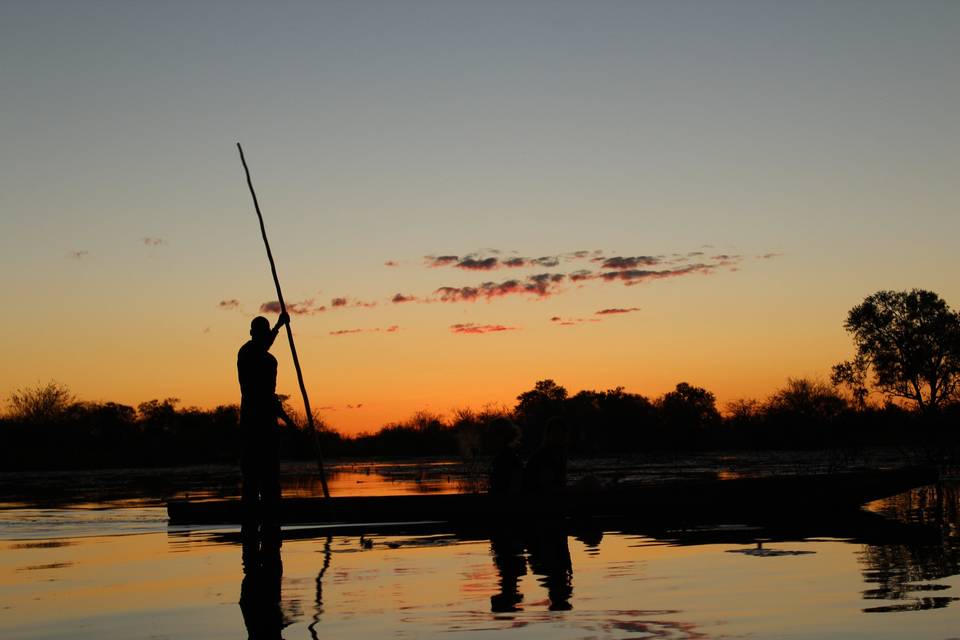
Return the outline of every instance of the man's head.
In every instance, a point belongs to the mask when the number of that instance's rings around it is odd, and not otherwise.
[[[270,323],[264,316],[257,316],[251,321],[250,330],[250,334],[252,339],[255,343],[262,344],[269,346],[272,337]]]

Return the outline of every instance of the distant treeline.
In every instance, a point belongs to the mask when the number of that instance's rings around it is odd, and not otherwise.
[[[347,437],[319,422],[322,451],[327,458],[443,456],[476,457],[489,454],[486,425],[496,417],[510,417],[521,429],[520,447],[528,453],[540,443],[545,422],[554,415],[563,417],[568,427],[569,452],[574,456],[600,456],[652,451],[706,450],[825,449],[854,452],[862,446],[905,445],[922,447],[941,456],[956,449],[960,428],[960,403],[948,404],[935,414],[907,409],[892,403],[875,406],[849,400],[829,384],[803,379],[793,379],[764,401],[745,400],[729,403],[722,415],[711,392],[684,382],[655,400],[617,388],[604,391],[581,391],[571,396],[551,379],[537,382],[533,389],[520,394],[514,407],[483,411],[461,410],[446,418],[421,411],[405,422],[389,424],[376,433]],[[11,409],[0,421],[0,470],[162,466],[235,462],[239,456],[239,410],[235,404],[210,409],[180,408],[176,399],[152,400],[134,407],[117,403],[76,401],[64,386],[54,383],[16,392],[11,398]],[[308,459],[314,456],[312,437],[305,429],[280,426],[284,459]]]
[[[828,449],[851,453],[867,445],[910,445],[947,464],[956,464],[960,432],[960,315],[934,292],[917,289],[906,291],[878,291],[850,310],[843,326],[852,336],[856,354],[832,368],[831,384],[794,378],[764,401],[746,400],[729,403],[721,415],[712,392],[683,382],[655,400],[619,388],[602,391],[581,391],[572,396],[552,380],[540,380],[532,389],[520,394],[514,407],[478,412],[462,409],[449,418],[421,412],[405,422],[387,425],[375,434],[347,437],[329,428],[317,417],[322,452],[330,458],[363,457],[460,456],[468,459],[490,454],[486,426],[496,417],[509,417],[520,427],[522,451],[529,453],[540,444],[547,419],[560,416],[567,425],[569,454],[589,456],[655,451],[701,450]],[[0,421],[0,470],[170,465],[235,462],[239,454],[239,409],[233,404],[212,409],[178,408],[176,399],[154,400],[136,406],[76,401],[63,385],[51,384],[17,391],[10,398],[10,410]],[[313,435],[298,427],[281,427],[283,458],[305,460],[314,456]],[[885,399],[881,406],[868,400],[876,394]]]

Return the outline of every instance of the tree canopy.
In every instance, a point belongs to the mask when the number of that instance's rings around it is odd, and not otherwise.
[[[871,386],[891,399],[898,398],[913,402],[921,412],[936,411],[956,397],[960,375],[960,313],[955,312],[935,293],[919,289],[908,291],[878,291],[849,311],[844,327],[852,335],[856,351],[854,359],[833,366],[833,383],[847,385],[862,406]]]

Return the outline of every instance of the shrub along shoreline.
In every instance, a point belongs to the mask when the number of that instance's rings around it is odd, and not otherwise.
[[[400,458],[438,456],[472,459],[489,454],[486,425],[496,417],[514,419],[521,431],[520,449],[528,453],[540,443],[544,423],[552,416],[563,416],[568,426],[568,447],[571,457],[616,455],[661,451],[711,451],[828,450],[854,452],[867,446],[910,446],[928,452],[930,458],[942,463],[954,463],[960,440],[960,403],[949,404],[935,414],[910,410],[891,402],[881,406],[851,401],[829,384],[803,379],[790,379],[785,386],[763,401],[743,400],[729,403],[721,414],[711,391],[685,383],[655,400],[617,388],[603,391],[584,390],[572,395],[552,380],[538,381],[532,389],[518,395],[514,408],[458,411],[447,417],[420,411],[406,421],[386,425],[375,433],[345,436],[316,419],[325,458]],[[201,464],[234,464],[239,457],[239,408],[234,404],[208,409],[178,407],[177,399],[152,400],[134,407],[117,403],[77,401],[64,386],[52,383],[19,393],[11,411],[0,419],[0,467],[3,471],[175,466]],[[284,460],[306,460],[315,456],[311,435],[302,427],[279,426]]]

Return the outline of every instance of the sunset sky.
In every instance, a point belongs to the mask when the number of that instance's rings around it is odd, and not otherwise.
[[[169,396],[202,408],[239,401],[235,361],[252,317],[277,299],[235,143],[244,144],[288,303],[296,303],[293,327],[312,403],[332,426],[346,432],[372,430],[416,412],[509,404],[538,379],[552,378],[572,392],[615,387],[655,397],[683,381],[713,390],[720,402],[767,395],[791,377],[827,377],[831,365],[853,354],[843,323],[847,310],[878,289],[928,288],[960,308],[960,3],[954,2],[133,2],[6,1],[0,4],[0,244],[3,255],[0,396],[52,379],[67,385],[79,398],[130,403]],[[279,392],[297,394],[286,343],[278,340]]]

